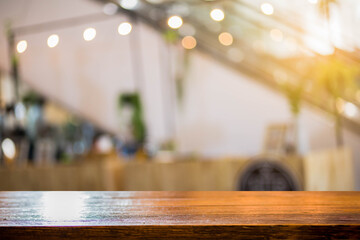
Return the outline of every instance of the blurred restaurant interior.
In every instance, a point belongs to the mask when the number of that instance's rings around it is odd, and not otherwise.
[[[360,190],[360,2],[355,0],[78,0],[0,0],[0,190],[262,190]]]

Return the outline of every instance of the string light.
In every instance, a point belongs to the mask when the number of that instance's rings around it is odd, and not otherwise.
[[[47,45],[51,48],[53,48],[58,45],[59,41],[59,36],[55,34],[51,35],[50,35],[47,40]]]
[[[118,32],[119,34],[125,36],[123,35],[128,35],[132,30],[132,25],[128,22],[123,22],[125,23],[121,23],[118,27]]]
[[[119,3],[121,7],[128,10],[132,10],[136,8],[138,4],[138,0],[121,0]]]
[[[224,12],[220,9],[213,9],[210,13],[210,17],[215,21],[221,21],[223,20],[225,16]]]
[[[183,23],[183,21],[181,17],[177,16],[171,16],[168,20],[168,24],[170,28],[177,29],[181,27]]]
[[[261,5],[261,11],[266,15],[272,15],[274,13],[274,9],[272,5],[269,3],[264,3],[262,4]]]
[[[226,32],[224,32],[220,34],[218,38],[219,41],[222,45],[226,46],[230,46],[233,42],[233,37],[230,33]]]
[[[96,36],[96,30],[93,28],[87,28],[83,33],[83,37],[85,41],[89,41],[93,40]]]
[[[190,49],[188,50],[195,48],[197,44],[197,43],[196,39],[192,36],[185,36],[182,40],[182,46],[186,49]]]
[[[22,53],[26,51],[27,47],[27,41],[23,40],[22,40],[20,41],[19,41],[16,48],[18,53]]]

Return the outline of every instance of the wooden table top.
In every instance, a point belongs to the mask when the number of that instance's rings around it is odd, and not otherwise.
[[[253,239],[266,237],[287,238],[314,238],[326,236],[360,239],[360,192],[0,192],[0,235],[8,239],[37,239],[41,236],[46,236],[46,239],[69,238],[115,237],[140,238],[195,238],[249,238]]]

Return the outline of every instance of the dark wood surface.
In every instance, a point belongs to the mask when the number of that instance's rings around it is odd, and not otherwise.
[[[159,238],[174,239],[172,238],[191,239],[201,238],[208,239],[214,238],[223,239],[235,238],[244,239],[285,238],[296,239],[314,239],[331,238],[360,239],[360,192],[0,192],[0,239],[30,239],[87,238],[140,238],[144,239]]]

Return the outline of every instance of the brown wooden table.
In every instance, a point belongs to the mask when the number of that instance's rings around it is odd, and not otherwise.
[[[360,192],[0,192],[0,239],[34,239],[95,238],[119,238],[129,239],[134,238],[149,239],[153,238],[210,239],[216,238],[221,239],[262,239],[266,238],[315,239],[330,238],[360,239]]]

